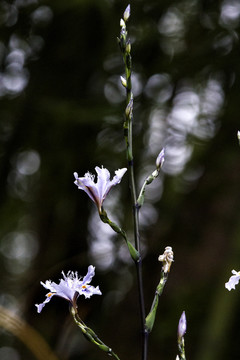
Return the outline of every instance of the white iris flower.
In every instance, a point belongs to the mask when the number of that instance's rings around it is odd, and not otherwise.
[[[115,171],[115,175],[111,181],[110,179],[110,175],[109,171],[105,168],[101,168],[97,166],[95,169],[97,173],[97,182],[94,181],[95,176],[88,172],[82,177],[78,177],[78,173],[74,172],[75,179],[74,184],[78,186],[78,188],[85,191],[91,199],[97,205],[99,213],[101,213],[102,204],[112,187],[121,182],[123,176],[127,170],[127,168],[123,168]]]
[[[95,268],[91,264],[88,268],[88,273],[83,279],[78,277],[77,272],[69,271],[66,276],[63,271],[62,273],[63,277],[58,284],[49,280],[44,283],[42,281],[41,284],[47,289],[51,291],[47,294],[46,293],[46,298],[44,302],[40,304],[36,304],[37,312],[40,313],[45,305],[50,301],[53,296],[58,296],[63,298],[67,300],[76,308],[76,302],[79,295],[83,295],[87,298],[89,298],[93,295],[100,295],[102,294],[98,286],[96,287],[89,285],[92,279],[95,274]]]

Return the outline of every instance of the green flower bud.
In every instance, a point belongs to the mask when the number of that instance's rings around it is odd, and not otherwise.
[[[123,16],[125,22],[127,22],[130,16],[130,3],[125,10]]]
[[[126,51],[129,55],[131,51],[131,45],[130,41],[128,41],[126,47]]]
[[[122,85],[126,88],[127,86],[127,82],[125,78],[121,76],[120,77]]]

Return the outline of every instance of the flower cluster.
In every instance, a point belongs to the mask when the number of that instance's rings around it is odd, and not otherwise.
[[[87,275],[83,279],[79,278],[77,272],[68,271],[67,276],[62,272],[63,277],[58,284],[49,280],[44,283],[42,281],[41,284],[47,289],[51,291],[47,294],[46,293],[46,298],[44,302],[40,304],[36,304],[37,312],[40,313],[45,305],[51,300],[53,296],[58,296],[63,298],[67,300],[76,308],[76,302],[79,295],[83,295],[87,298],[89,298],[93,295],[100,295],[102,294],[98,286],[96,287],[89,285],[92,279],[95,274],[95,268],[91,264],[88,268]]]

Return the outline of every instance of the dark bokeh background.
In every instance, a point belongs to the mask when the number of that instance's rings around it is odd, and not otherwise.
[[[112,172],[126,165],[123,132],[124,93],[119,80],[124,70],[116,39],[119,33],[119,20],[128,2],[118,0],[70,0],[66,1],[2,0],[0,4],[0,289],[0,335],[0,358],[15,360],[35,359],[34,348],[39,359],[48,358],[45,354],[47,343],[58,359],[103,359],[107,356],[85,340],[69,315],[68,304],[59,298],[54,298],[41,314],[37,314],[34,304],[43,301],[46,293],[39,282],[49,279],[58,280],[62,271],[75,270],[85,276],[89,263],[97,267],[93,285],[99,285],[104,295],[94,297],[89,300],[79,299],[80,315],[121,358],[130,360],[139,358],[139,323],[135,269],[121,240],[99,221],[96,209],[90,199],[73,184],[73,171],[82,175],[88,171],[94,172],[94,167],[104,165]],[[239,270],[240,256],[240,150],[236,134],[240,126],[240,62],[239,39],[240,6],[238,0],[177,0],[138,0],[131,3],[132,11],[129,31],[132,43],[134,106],[134,150],[138,190],[147,175],[154,170],[155,159],[162,147],[166,147],[166,159],[161,176],[147,190],[145,204],[141,211],[141,230],[144,259],[143,269],[146,307],[150,307],[160,271],[157,259],[166,246],[172,246],[176,258],[160,303],[155,327],[150,337],[149,359],[175,359],[177,351],[176,334],[178,321],[182,311],[186,311],[188,326],[185,342],[187,358],[197,360],[240,359],[239,336],[240,290],[229,292],[223,287],[232,269]],[[127,175],[120,185],[112,190],[104,204],[110,215],[132,235],[132,226]],[[23,327],[23,321],[31,327]]]

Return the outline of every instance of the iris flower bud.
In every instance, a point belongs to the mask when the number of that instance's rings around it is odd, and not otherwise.
[[[130,16],[130,3],[125,10],[123,16],[125,22],[127,22]]]
[[[184,310],[180,318],[178,326],[178,340],[180,341],[184,336],[186,332],[187,326],[187,324],[185,312]]]
[[[163,148],[159,154],[156,160],[156,166],[158,170],[159,170],[162,165],[163,165],[165,153],[165,149]]]

